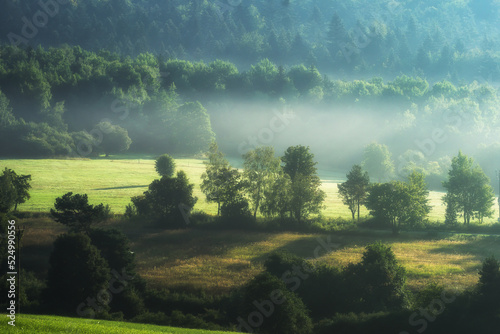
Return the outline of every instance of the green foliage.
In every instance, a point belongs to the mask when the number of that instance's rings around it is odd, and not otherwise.
[[[134,256],[130,249],[129,240],[123,233],[115,229],[92,229],[89,234],[92,244],[99,249],[101,255],[107,262],[110,269],[113,269],[121,273],[124,268],[128,273],[133,274],[135,269]]]
[[[45,301],[51,310],[57,311],[62,313],[73,314],[81,303],[85,303],[87,298],[95,298],[100,291],[107,288],[110,277],[109,270],[106,260],[101,257],[98,249],[92,245],[89,237],[83,234],[63,234],[57,238],[54,244],[54,248],[49,261],[50,265],[48,273],[48,278],[47,289],[45,293]],[[104,311],[105,307],[103,303],[97,302]]]
[[[307,308],[299,297],[292,292],[288,290],[283,281],[268,273],[263,273],[254,278],[245,288],[242,303],[245,316],[255,311],[255,303],[266,303],[265,307],[269,314],[267,317],[262,316],[263,320],[262,325],[258,328],[264,333],[293,334],[308,334],[312,333],[312,322],[308,314]],[[272,301],[270,296],[275,296],[279,296],[278,304]]]
[[[241,179],[240,173],[237,169],[233,169],[218,148],[217,144],[214,140],[210,146],[208,153],[208,162],[205,162],[206,168],[205,172],[201,176],[202,182],[200,186],[201,190],[205,194],[207,202],[214,202],[218,204],[218,209],[217,214],[220,215],[221,211],[221,205],[229,209],[234,201],[237,200],[234,207],[244,211],[243,194],[243,190],[245,183],[239,179]],[[231,208],[229,211],[233,211]]]
[[[267,217],[273,217],[278,216],[283,221],[287,213],[290,212],[290,207],[292,199],[292,185],[291,180],[288,174],[280,172],[264,191],[264,200],[260,208],[261,212]]]
[[[365,205],[370,210],[370,214],[374,216],[379,222],[383,222],[392,227],[394,233],[398,233],[403,225],[414,225],[422,222],[431,210],[428,204],[428,193],[427,186],[425,182],[425,177],[422,173],[414,172],[408,178],[408,182],[396,181],[392,181],[388,183],[376,183],[371,186]]]
[[[187,222],[184,215],[186,208],[192,209],[198,199],[192,195],[194,184],[190,184],[185,172],[179,170],[175,177],[170,177],[164,176],[160,179],[155,180],[149,185],[149,189],[141,196],[133,197],[132,201],[139,215],[151,218],[163,227],[170,228],[178,228],[186,226]]]
[[[485,259],[479,272],[480,277],[479,279],[478,292],[484,307],[488,309],[491,312],[500,308],[500,263],[492,256]]]
[[[284,165],[283,168],[284,172],[289,175],[293,183],[297,174],[308,176],[316,174],[317,170],[315,166],[318,163],[314,162],[314,155],[309,151],[309,147],[300,145],[287,148],[284,155],[281,159]]]
[[[132,142],[132,141],[128,135],[128,131],[118,125],[114,125],[106,121],[98,123],[94,128],[101,132],[102,138],[102,142],[99,143],[98,146],[108,157],[109,154],[123,152],[128,150]]]
[[[277,278],[281,278],[285,272],[293,269],[293,267],[305,268],[309,266],[304,259],[298,256],[288,252],[283,251],[281,252],[276,252],[269,255],[265,261],[264,266],[267,272],[277,277]]]
[[[299,145],[288,148],[281,160],[284,163],[283,170],[291,178],[291,191],[289,208],[291,216],[299,222],[299,223],[305,219],[311,214],[319,213],[326,195],[320,188],[321,182],[317,173],[314,160],[314,155],[309,152],[309,147]]]
[[[0,175],[0,213],[6,213],[10,211],[14,206],[14,211],[18,210],[17,209],[17,205],[23,203],[30,198],[29,190],[32,186],[28,183],[31,179],[31,175],[18,175],[12,170],[6,167],[4,170],[2,175]]]
[[[360,207],[364,202],[367,196],[370,180],[367,172],[363,172],[361,166],[355,164],[347,175],[347,181],[343,183],[338,184],[338,188],[339,194],[342,198],[343,203],[348,206],[352,214],[352,218],[354,221],[356,212],[358,213],[358,220],[359,222],[360,211]]]
[[[391,179],[394,172],[394,166],[393,162],[391,158],[391,154],[388,149],[387,145],[379,144],[374,142],[369,145],[365,147],[364,153],[364,157],[362,165],[363,168],[368,171],[368,174],[379,182],[386,180]]]
[[[255,219],[262,201],[265,201],[265,195],[270,187],[278,176],[280,172],[280,158],[275,157],[274,148],[270,147],[259,147],[250,151],[243,155],[244,163],[244,167],[243,176],[245,184],[245,189],[249,197],[253,207],[253,215]]]
[[[55,210],[51,208],[50,212],[55,221],[60,223],[69,227],[71,232],[84,232],[90,234],[92,225],[98,224],[108,219],[111,215],[110,210],[108,205],[104,206],[102,203],[96,206],[89,204],[87,194],[73,194],[71,191],[61,197],[57,197],[54,205]]]
[[[221,207],[220,213],[222,222],[227,225],[236,227],[248,225],[256,219],[252,215],[248,201],[245,197],[239,195],[229,200],[224,202]]]
[[[349,265],[345,270],[346,279],[349,281],[348,288],[353,297],[351,299],[353,309],[366,312],[381,311],[408,307],[408,292],[406,286],[406,271],[398,262],[391,248],[381,243],[376,243],[367,246],[360,263]]]
[[[175,169],[175,162],[173,158],[169,155],[168,154],[164,154],[160,156],[155,160],[155,168],[157,172],[160,176],[172,177],[174,173]]]
[[[192,153],[197,153],[206,150],[215,137],[211,127],[210,119],[205,108],[198,102],[188,102],[179,107],[176,116],[172,121],[172,130],[174,134],[176,148],[179,152]]]
[[[448,180],[442,183],[448,193],[442,198],[447,207],[447,222],[454,223],[458,214],[461,213],[463,217],[464,225],[469,225],[472,218],[477,217],[481,223],[484,217],[491,217],[493,213],[492,208],[494,200],[494,195],[489,178],[485,175],[480,166],[475,164],[472,158],[469,158],[460,151],[458,155],[453,158],[451,168],[448,174]]]

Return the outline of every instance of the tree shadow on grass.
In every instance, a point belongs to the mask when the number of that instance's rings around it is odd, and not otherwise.
[[[113,190],[124,189],[141,188],[146,188],[149,186],[147,185],[136,185],[132,186],[123,186],[117,187],[101,188],[91,189],[94,190]]]
[[[452,243],[428,251],[431,253],[440,253],[452,255],[461,254],[466,255],[471,260],[482,261],[493,254],[498,259],[500,259],[500,236],[489,236],[467,235],[457,235],[449,238],[450,242],[456,241],[456,243]]]

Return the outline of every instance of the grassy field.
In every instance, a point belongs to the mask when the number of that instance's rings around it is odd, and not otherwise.
[[[166,231],[143,227],[137,222],[121,223],[115,220],[112,224],[125,232],[132,242],[132,249],[135,253],[139,272],[151,284],[158,287],[172,288],[176,287],[203,288],[214,294],[224,293],[247,282],[263,269],[263,261],[272,252],[285,249],[303,257],[312,257],[320,236],[315,234],[250,232],[246,231],[214,231],[192,230]],[[459,289],[472,286],[477,283],[479,268],[485,257],[493,254],[500,258],[500,240],[497,236],[448,234],[404,233],[396,238],[389,233],[372,231],[366,233],[360,232],[349,234],[335,234],[333,238],[342,246],[336,251],[323,255],[313,261],[340,266],[359,261],[365,245],[380,240],[392,245],[397,257],[409,272],[409,286],[416,289],[431,281]],[[69,191],[88,194],[92,203],[108,203],[115,212],[122,212],[132,196],[141,194],[152,180],[157,178],[153,159],[126,159],[67,160],[46,159],[42,160],[0,160],[0,168],[9,167],[19,173],[32,175],[32,199],[21,206],[19,210],[34,211],[48,211],[53,205],[55,198]],[[46,270],[53,242],[57,235],[65,231],[64,227],[47,218],[20,221],[29,226],[24,238],[22,256],[25,267],[43,274]],[[323,179],[323,188],[327,193],[326,207],[322,214],[326,217],[350,217],[350,213],[337,196],[337,184],[344,174],[319,170]],[[207,204],[199,188],[200,177],[204,170],[203,159],[176,159],[177,168],[185,171],[195,185],[195,194],[199,199],[195,209],[215,214],[216,204]],[[431,191],[432,220],[442,220],[445,211],[440,199],[442,194]]]
[[[187,329],[161,326],[109,321],[72,318],[53,316],[46,316],[22,314],[16,317],[16,326],[13,327],[7,324],[8,319],[5,315],[1,315],[2,321],[0,324],[0,332],[6,333],[17,332],[39,334],[67,333],[104,334],[123,334],[121,333],[134,334],[165,333],[170,334],[228,334],[233,332],[212,331]]]
[[[158,176],[154,168],[154,161],[152,157],[139,156],[135,159],[125,155],[125,158],[74,160],[42,159],[34,160],[25,159],[17,160],[0,160],[0,169],[7,167],[12,169],[19,173],[32,175],[31,200],[19,206],[19,210],[48,212],[53,207],[55,199],[70,191],[77,193],[84,193],[88,194],[90,202],[95,204],[102,203],[109,204],[114,213],[123,213],[132,196],[140,195],[145,191],[150,183]],[[350,218],[350,212],[338,196],[337,183],[343,181],[344,172],[335,172],[320,168],[319,172],[322,179],[322,188],[327,194],[323,216],[335,218],[339,217]],[[181,169],[186,172],[191,182],[195,184],[194,194],[199,198],[194,208],[211,214],[216,214],[216,204],[205,202],[205,197],[199,187],[201,174],[206,170],[202,159],[190,159],[182,158],[176,160],[177,170]],[[441,200],[443,193],[437,192],[430,192],[430,202],[432,209],[429,219],[433,221],[443,221],[445,208]],[[498,209],[495,204],[495,217],[498,217]],[[486,223],[492,223],[494,219],[485,219]],[[362,215],[367,215],[366,209],[361,210]]]
[[[391,245],[400,263],[407,269],[409,286],[413,289],[418,289],[431,281],[459,290],[476,285],[478,278],[478,271],[484,258],[493,254],[500,259],[500,238],[492,236],[446,235],[431,237],[424,235],[410,233],[395,237],[388,233],[373,234],[331,235],[331,241],[340,245],[339,249],[329,252],[321,251],[319,257],[315,258],[314,251],[320,245],[318,238],[326,239],[326,235],[287,233],[270,234],[266,233],[229,231],[219,232],[195,231],[164,231],[142,236],[134,241],[133,246],[136,252],[139,271],[150,283],[159,287],[182,287],[186,286],[206,289],[214,293],[226,292],[235,287],[243,285],[263,269],[263,262],[271,252],[282,250],[286,250],[306,258],[314,258],[314,263],[324,263],[341,267],[360,261],[365,246],[370,243],[381,241]]]
[[[168,231],[115,222],[114,227],[121,229],[131,240],[132,249],[135,253],[138,272],[151,285],[160,288],[206,289],[209,294],[227,293],[233,288],[242,286],[263,270],[263,263],[269,254],[276,251],[285,250],[306,258],[314,258],[314,263],[325,263],[340,267],[360,261],[365,245],[378,241],[391,245],[398,259],[408,272],[408,284],[413,289],[418,289],[431,281],[459,290],[475,285],[478,280],[478,271],[483,260],[492,254],[500,259],[500,236],[440,233],[431,235],[427,233],[405,232],[398,236],[393,236],[390,232],[362,231],[346,233],[331,233],[331,242],[339,244],[339,248],[329,253],[321,251],[316,259],[313,251],[320,245],[317,238],[327,239],[327,234],[309,234],[285,232],[273,233],[242,231],[172,230]],[[30,227],[24,234],[22,255],[24,267],[43,273],[46,269],[53,242],[58,234],[64,232],[64,228],[50,221],[39,221],[35,223],[27,223]]]

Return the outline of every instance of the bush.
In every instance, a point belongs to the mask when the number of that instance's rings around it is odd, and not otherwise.
[[[350,264],[344,271],[346,282],[346,287],[351,295],[351,310],[367,312],[393,310],[404,308],[409,306],[409,293],[406,287],[406,272],[404,267],[400,266],[391,248],[379,242],[367,246],[360,263],[356,264]]]
[[[276,277],[268,273],[263,273],[254,278],[244,289],[242,304],[243,316],[239,320],[241,329],[250,327],[258,327],[262,333],[285,334],[308,334],[312,333],[312,322],[308,315],[308,310],[300,298],[286,287],[285,283]],[[251,317],[256,311],[261,317]]]
[[[283,275],[288,271],[292,270],[294,267],[307,268],[306,272],[307,271],[311,271],[311,267],[304,259],[300,257],[285,251],[272,253],[263,264],[267,272],[281,279]]]
[[[236,227],[241,226],[247,226],[254,222],[254,220],[249,208],[249,204],[247,199],[239,196],[232,201],[228,202],[224,202],[221,207],[221,221],[224,225],[228,225]]]

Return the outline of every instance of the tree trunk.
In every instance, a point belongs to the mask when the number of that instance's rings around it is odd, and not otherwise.
[[[358,199],[357,204],[357,220],[359,223],[360,217],[360,203]]]

